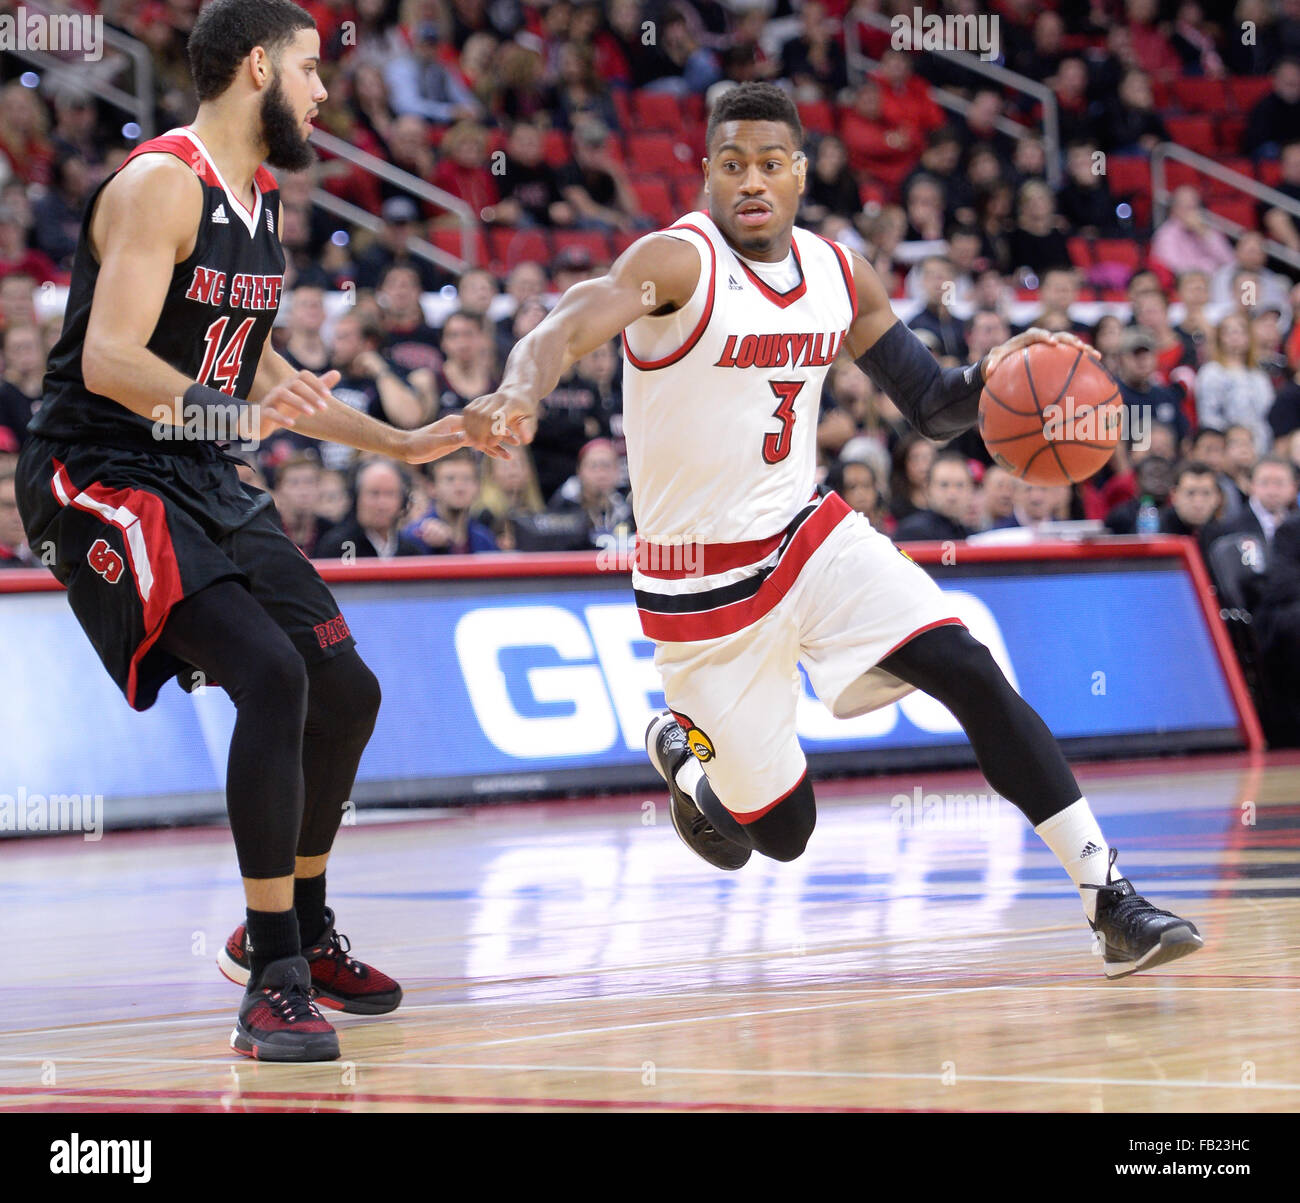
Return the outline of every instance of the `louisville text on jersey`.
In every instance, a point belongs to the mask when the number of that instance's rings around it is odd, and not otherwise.
[[[758,368],[826,366],[834,361],[845,336],[845,331],[729,335],[715,366],[727,368]]]

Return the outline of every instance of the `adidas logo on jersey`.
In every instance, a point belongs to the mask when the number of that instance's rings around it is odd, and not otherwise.
[[[730,276],[728,283],[730,291],[731,290],[743,291],[743,287],[734,277]]]
[[[229,219],[225,210],[224,203],[221,203],[212,214],[212,221],[216,224],[229,224]]]
[[[1092,841],[1088,841],[1080,853],[1080,859],[1086,858],[1098,853],[1103,850]]]

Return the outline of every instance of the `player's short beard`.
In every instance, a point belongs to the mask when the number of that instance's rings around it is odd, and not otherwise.
[[[316,158],[314,149],[300,131],[300,125],[283,91],[278,70],[263,96],[261,107],[262,139],[268,149],[264,160],[272,167],[288,171],[301,171],[311,166]]]

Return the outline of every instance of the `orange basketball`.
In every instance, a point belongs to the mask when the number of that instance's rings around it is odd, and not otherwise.
[[[1062,344],[1038,343],[1002,360],[986,383],[979,402],[979,433],[997,465],[1033,484],[1058,485],[1087,480],[1110,459],[1122,431],[1123,404],[1118,384],[1108,371],[1084,351]]]

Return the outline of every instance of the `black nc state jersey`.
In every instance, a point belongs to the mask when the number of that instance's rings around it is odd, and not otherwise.
[[[163,152],[176,155],[192,168],[204,187],[203,212],[193,253],[174,268],[168,292],[147,348],[187,377],[235,397],[246,398],[278,309],[286,260],[278,237],[279,191],[272,173],[260,166],[254,179],[255,203],[251,213],[227,186],[202,142],[189,128],[178,128],[138,146],[122,165],[143,154]],[[153,436],[154,421],[86,388],[82,373],[82,354],[99,268],[88,241],[91,218],[100,188],[87,206],[75,258],[62,334],[49,358],[42,405],[29,430],[53,441],[95,444],[165,453],[194,453],[195,445],[179,439],[161,441]]]

